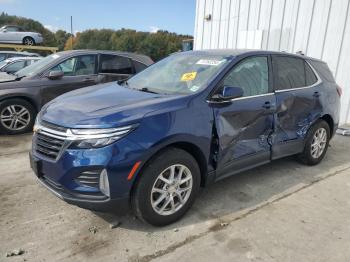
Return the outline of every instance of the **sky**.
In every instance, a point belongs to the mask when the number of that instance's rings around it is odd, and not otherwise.
[[[52,31],[60,29],[70,31],[70,16],[73,15],[73,31],[77,32],[95,28],[99,29],[101,28],[116,29],[125,28],[153,32],[159,29],[182,34],[188,34],[193,35],[195,18],[195,0],[98,0],[58,0],[0,0],[0,12],[5,12],[11,15],[15,15],[33,19],[41,22],[44,26]]]

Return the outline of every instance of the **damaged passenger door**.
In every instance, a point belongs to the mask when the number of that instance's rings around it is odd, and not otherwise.
[[[274,75],[274,85],[276,96],[276,105],[275,130],[272,141],[272,159],[276,159],[282,157],[299,153],[304,149],[304,138],[311,124],[320,117],[322,110],[322,106],[320,100],[321,93],[319,89],[320,82],[310,66],[304,59],[283,55],[272,55],[272,64]]]
[[[215,123],[214,133],[217,137],[216,141],[216,145],[213,145],[216,162],[216,179],[220,179],[239,172],[270,161],[271,146],[270,148],[269,138],[273,131],[273,123],[275,108],[275,96],[271,89],[270,76],[269,56],[254,56],[243,59],[239,62],[233,68],[223,79],[213,96],[210,104],[213,108]],[[233,87],[239,87],[244,91],[241,97],[230,99],[225,99],[223,93],[226,86]]]

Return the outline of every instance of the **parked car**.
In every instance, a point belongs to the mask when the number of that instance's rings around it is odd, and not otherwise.
[[[48,56],[35,63],[20,70],[0,84],[0,133],[11,134],[17,134],[31,131],[37,113],[43,105],[56,97],[69,91],[93,85],[126,79],[142,70],[154,62],[149,57],[132,53],[104,51],[75,50],[73,51],[65,51]]]
[[[24,68],[25,67],[30,65],[36,62],[42,58],[39,57],[13,57],[15,58],[10,58],[0,62],[0,72],[4,72],[9,74],[13,74],[18,71]],[[1,75],[0,77],[0,82],[1,80]]]
[[[12,25],[6,25],[0,28],[0,43],[10,43],[28,45],[32,46],[33,45],[39,44],[43,42],[43,38],[41,34],[40,33],[32,32],[28,32],[26,31],[22,28],[18,26]]]
[[[307,165],[317,165],[325,156],[329,142],[338,126],[341,89],[337,85],[326,63],[313,58],[277,52],[233,50],[210,50],[178,53],[155,64],[128,80],[121,86],[114,83],[74,91],[57,98],[45,106],[38,115],[34,129],[31,165],[40,182],[61,199],[78,206],[99,210],[111,208],[118,209],[130,205],[139,219],[157,226],[167,225],[181,218],[193,203],[200,187],[282,157],[296,154]]]
[[[27,52],[23,52],[7,51],[0,51],[0,62],[9,58],[18,57],[42,57],[39,54]]]

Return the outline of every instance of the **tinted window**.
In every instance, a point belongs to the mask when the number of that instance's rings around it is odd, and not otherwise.
[[[17,57],[22,57],[26,56],[26,55],[18,53],[9,53],[8,56],[8,58]]]
[[[317,82],[317,78],[310,66],[305,62],[305,71],[306,81],[306,85],[308,86],[312,85]]]
[[[134,65],[134,66],[136,73],[140,72],[146,68],[147,68],[147,66],[137,61],[133,61]]]
[[[2,61],[6,59],[6,54],[0,54],[0,61]]]
[[[267,57],[251,57],[253,58],[248,58],[239,63],[224,79],[224,85],[234,87],[238,87],[242,88],[244,92],[242,96],[250,96],[268,93],[268,68]]]
[[[113,55],[101,55],[100,58],[101,67],[100,72],[103,73],[124,74],[132,74],[133,72],[133,68],[130,59],[125,57]]]
[[[304,60],[298,58],[278,56],[277,57],[273,57],[273,61],[274,79],[275,88],[278,90],[282,90],[301,87],[305,86],[306,84],[304,65]]]
[[[27,60],[27,66],[32,64],[38,61],[39,60]]]
[[[322,79],[323,80],[328,82],[335,83],[335,80],[327,64],[321,61],[318,61],[310,60],[311,65],[313,66]]]
[[[68,59],[51,69],[51,71],[63,71],[65,76],[89,75],[94,74],[95,70],[95,56],[93,55],[87,55],[83,56],[73,57]]]
[[[15,27],[6,27],[6,30],[9,32],[15,32],[20,31],[19,28]]]
[[[25,66],[25,61],[17,61],[19,62],[15,62],[7,66],[4,71],[9,72],[16,72],[21,69]]]

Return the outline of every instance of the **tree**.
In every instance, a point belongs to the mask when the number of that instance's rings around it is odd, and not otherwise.
[[[140,53],[150,56],[154,60],[156,61],[165,57],[170,54],[181,50],[182,44],[182,40],[190,38],[192,36],[184,35],[180,35],[166,31],[159,31],[155,33],[143,32],[124,28],[116,31],[108,29],[103,29],[99,30],[95,29],[87,30],[80,33],[77,37],[73,38],[73,49],[87,49],[110,50],[115,50]],[[71,40],[68,39],[65,46],[65,50],[71,49]]]
[[[57,32],[56,30],[54,37],[55,35],[55,41],[56,39],[57,46],[59,50],[64,50],[65,45],[67,41],[71,36],[71,34],[66,32],[67,31],[62,30],[58,30]]]
[[[12,24],[22,26],[25,30],[37,32],[41,33],[44,37],[44,41],[43,45],[48,46],[57,46],[61,52],[61,50],[72,50],[71,41],[73,38],[73,49],[85,49],[108,50],[117,50],[121,51],[134,52],[147,55],[156,61],[165,57],[174,52],[181,50],[182,41],[192,37],[188,35],[184,35],[173,33],[166,31],[159,31],[155,33],[137,31],[135,30],[123,28],[119,30],[105,29],[91,29],[78,33],[74,36],[63,30],[59,30],[54,33],[45,28],[41,23],[32,19],[9,15],[4,12],[0,14],[0,26],[8,24]]]

